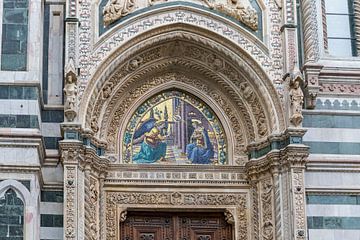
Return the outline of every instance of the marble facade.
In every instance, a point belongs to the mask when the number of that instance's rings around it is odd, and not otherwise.
[[[25,205],[23,239],[56,239],[72,240],[119,239],[119,223],[126,219],[127,212],[149,210],[223,212],[225,220],[233,226],[233,239],[265,240],[338,239],[355,236],[360,233],[359,215],[354,212],[357,208],[360,189],[357,183],[360,155],[359,122],[360,97],[360,70],[358,57],[340,58],[329,55],[326,49],[326,27],[323,23],[323,0],[283,0],[247,0],[229,1],[187,0],[183,1],[77,0],[51,1],[29,0],[28,17],[27,63],[26,71],[0,71],[0,130],[0,200],[11,187]],[[153,97],[170,91],[179,92],[187,96],[207,119],[216,122],[214,130],[225,144],[219,154],[225,156],[223,161],[212,161],[208,164],[182,164],[159,162],[152,164],[136,164],[126,153],[129,146],[124,140],[136,127],[132,116],[154,103],[149,102]],[[2,3],[0,3],[1,23],[5,23]],[[355,12],[359,10],[359,0],[354,0]],[[359,25],[360,19],[356,14],[355,25]],[[0,23],[0,34],[4,34]]]

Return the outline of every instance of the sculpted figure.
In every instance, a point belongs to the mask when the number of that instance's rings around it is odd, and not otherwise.
[[[139,152],[133,156],[133,161],[137,163],[153,163],[159,160],[161,161],[165,160],[166,151],[167,145],[165,141],[165,137],[162,133],[165,126],[165,122],[161,120],[156,122],[149,120],[149,121],[141,125],[139,129],[136,131],[135,135],[141,135],[135,140],[141,142],[141,146]]]
[[[304,96],[303,92],[300,86],[300,80],[301,79],[297,78],[291,83],[290,87],[291,87],[289,94],[290,98],[291,110],[291,115],[290,120],[296,127],[299,126],[303,119],[302,112],[302,108]]]
[[[70,109],[74,110],[73,109],[75,108],[75,104],[77,92],[77,88],[75,80],[71,74],[68,74],[66,78],[66,83],[64,88],[64,92],[66,97],[65,106],[65,110]]]
[[[107,4],[105,6],[103,10],[103,19],[104,23],[106,26],[119,19],[127,15],[133,11],[135,5],[134,0],[109,0]]]
[[[227,15],[232,17],[243,23],[252,29],[252,30],[256,31],[258,27],[258,16],[256,11],[252,6],[249,1],[250,0],[228,0],[228,4],[217,3],[213,3],[208,0],[202,0],[211,8],[217,10],[226,14]]]
[[[213,146],[212,145],[210,139],[206,130],[202,125],[201,121],[196,119],[192,119],[192,124],[194,128],[194,130],[191,136],[190,141],[186,148],[187,158],[194,164],[210,164],[211,160],[214,156]]]

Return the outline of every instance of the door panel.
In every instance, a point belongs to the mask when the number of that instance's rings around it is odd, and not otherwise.
[[[199,212],[187,213],[159,212],[128,212],[128,217],[124,222],[120,224],[120,240],[232,240],[232,226],[226,222],[222,213],[203,213]]]

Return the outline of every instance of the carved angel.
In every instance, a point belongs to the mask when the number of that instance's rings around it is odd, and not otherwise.
[[[105,6],[103,10],[103,20],[105,25],[108,25],[117,20],[127,15],[133,11],[134,5],[135,5],[134,0],[109,0],[107,4]]]

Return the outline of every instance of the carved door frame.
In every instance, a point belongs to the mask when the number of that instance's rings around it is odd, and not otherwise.
[[[208,212],[215,211],[224,213],[224,217],[227,222],[233,226],[233,239],[249,239],[249,224],[250,215],[248,209],[248,195],[246,192],[234,193],[226,193],[222,192],[212,193],[184,192],[147,192],[106,192],[106,208],[105,212],[106,230],[106,240],[115,240],[119,239],[119,226],[121,222],[126,220],[127,211],[134,210],[150,211],[154,209],[165,212],[170,211],[174,212],[195,210],[203,212]]]

